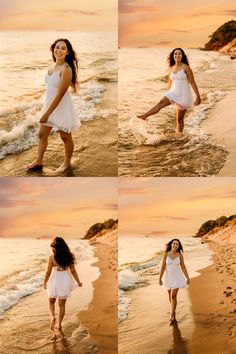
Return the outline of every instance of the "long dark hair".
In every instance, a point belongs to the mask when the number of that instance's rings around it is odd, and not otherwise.
[[[178,253],[182,253],[183,252],[183,248],[181,243],[179,239],[173,239],[166,244],[165,253],[169,252],[170,250],[171,252],[171,247],[173,242],[176,241],[178,241],[179,245],[178,249],[177,250]]]
[[[66,55],[65,60],[68,64],[70,67],[72,71],[72,76],[71,85],[74,90],[75,91],[76,91],[78,83],[78,61],[77,54],[74,50],[72,46],[72,45],[68,39],[58,39],[54,41],[50,48],[52,53],[52,57],[55,63],[56,61],[56,59],[54,53],[54,49],[56,45],[59,41],[61,41],[65,42],[69,53]]]
[[[173,49],[170,53],[167,58],[167,61],[170,67],[174,65],[175,65],[174,54],[175,51],[177,50],[181,51],[182,55],[182,57],[181,62],[187,65],[189,65],[189,62],[187,56],[182,48],[177,48]]]
[[[58,264],[60,266],[64,269],[74,264],[75,262],[75,257],[62,237],[55,237],[52,242],[50,246],[52,247],[54,255],[55,260]]]

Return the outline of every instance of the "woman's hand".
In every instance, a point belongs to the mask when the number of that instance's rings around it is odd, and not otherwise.
[[[47,284],[45,282],[43,285],[44,289],[47,289]]]
[[[194,105],[197,106],[201,103],[201,99],[200,96],[197,96],[196,101],[195,99]]]
[[[78,286],[81,287],[82,287],[83,284],[80,282],[78,282]]]
[[[46,123],[48,120],[49,116],[45,114],[44,113],[39,121],[41,123]]]
[[[159,279],[159,284],[160,286],[164,284],[163,283],[161,279]]]

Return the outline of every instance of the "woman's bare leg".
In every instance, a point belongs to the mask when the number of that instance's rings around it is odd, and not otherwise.
[[[171,292],[171,316],[170,320],[175,320],[175,313],[177,305],[177,294],[179,289],[172,289]]]
[[[59,317],[58,326],[58,330],[61,331],[62,326],[61,326],[63,318],[64,318],[65,313],[65,309],[66,299],[59,299]]]
[[[45,126],[41,124],[40,125],[40,126],[38,134],[38,155],[35,161],[34,161],[30,164],[27,166],[30,170],[31,169],[38,165],[42,165],[43,161],[43,157],[47,147],[48,143],[48,137],[52,129],[53,128]]]
[[[176,133],[178,134],[182,134],[184,127],[184,118],[186,111],[187,110],[182,110],[176,109]]]
[[[73,154],[74,147],[74,143],[72,138],[72,134],[61,131],[59,131],[60,135],[61,138],[64,144],[65,154],[64,162],[63,163],[60,167],[59,169],[61,170],[65,170],[70,166],[71,158]]]
[[[55,331],[54,333],[56,319],[55,314],[55,306],[56,298],[49,298],[49,310],[51,315],[51,319],[50,328],[53,334],[54,337],[55,335]]]
[[[169,289],[168,291],[169,301],[171,304],[171,290]]]
[[[137,117],[144,120],[148,118],[151,115],[153,115],[157,113],[163,108],[171,104],[171,102],[166,98],[168,97],[163,97],[158,103],[147,112],[145,114],[139,115]]]

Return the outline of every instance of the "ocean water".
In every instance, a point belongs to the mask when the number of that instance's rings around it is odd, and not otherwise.
[[[217,52],[202,51],[197,49],[190,49],[186,51],[192,70],[202,98],[202,104],[193,108],[185,115],[185,137],[178,138],[174,135],[175,127],[175,111],[172,106],[168,106],[144,122],[136,119],[137,114],[144,113],[156,104],[163,96],[167,89],[168,75],[166,59],[171,49],[167,48],[121,48],[119,52],[119,97],[118,101],[119,111],[119,175],[124,176],[207,176],[216,175],[223,166],[228,154],[225,148],[214,144],[211,136],[201,129],[201,122],[207,118],[217,102],[225,97],[228,91],[235,89],[236,76],[235,63],[226,56]]]
[[[171,238],[161,237],[133,237],[121,236],[119,239],[119,301],[119,321],[125,320],[128,314],[131,301],[129,295],[129,291],[144,286],[148,286],[150,279],[155,278],[158,287],[158,277],[160,270],[162,257],[164,253],[165,245]],[[180,239],[183,246],[185,263],[190,278],[198,276],[200,270],[212,264],[211,256],[212,254],[207,244],[201,244],[201,240],[197,238],[184,236]]]
[[[115,32],[66,32],[46,31],[42,32],[2,31],[0,35],[0,72],[1,78],[0,103],[0,159],[4,158],[7,154],[11,154],[28,149],[37,143],[37,136],[38,126],[45,88],[44,78],[48,69],[52,62],[50,46],[55,39],[63,37],[70,40],[79,58],[79,72],[80,90],[72,96],[79,118],[82,122],[101,117],[108,117],[114,113],[116,109],[113,104],[102,108],[104,101],[104,94],[110,84],[117,82],[117,37]]]
[[[5,311],[18,304],[25,296],[29,296],[39,291],[43,283],[47,265],[48,258],[51,253],[50,244],[50,240],[28,239],[14,239],[0,238],[1,253],[0,262],[0,319],[4,317]],[[78,310],[85,310],[92,299],[93,293],[93,287],[92,282],[98,278],[100,273],[97,267],[90,266],[98,260],[94,255],[93,247],[85,240],[66,240],[71,250],[74,254],[76,259],[76,267],[83,286],[80,290],[80,301],[78,304]]]

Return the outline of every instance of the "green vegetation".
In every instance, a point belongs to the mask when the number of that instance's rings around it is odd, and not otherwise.
[[[97,223],[93,225],[89,228],[87,232],[83,238],[84,239],[90,239],[95,236],[100,232],[104,230],[107,230],[115,228],[118,224],[118,220],[110,219],[109,219],[102,223]]]
[[[215,228],[224,226],[227,222],[232,220],[236,218],[236,214],[234,214],[229,217],[223,216],[219,217],[215,220],[209,220],[202,224],[195,237],[201,237],[203,236]]]
[[[212,35],[208,36],[211,38],[209,42],[205,44],[205,49],[208,50],[218,50],[230,42],[235,38],[236,38],[236,20],[232,20],[219,27]]]

